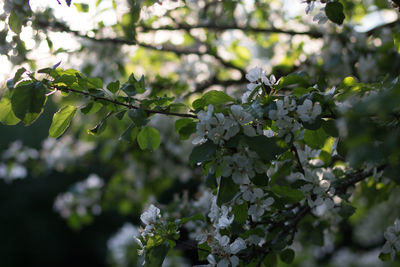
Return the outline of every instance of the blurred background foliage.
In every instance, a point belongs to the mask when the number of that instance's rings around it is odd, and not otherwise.
[[[362,96],[373,90],[365,84],[398,76],[400,67],[398,10],[387,0],[340,0],[344,8],[345,19],[342,27],[330,21],[321,25],[312,20],[318,15],[319,7],[309,14],[305,14],[306,3],[294,0],[162,1],[119,0],[73,1],[5,0],[0,6],[0,40],[1,86],[5,88],[7,79],[13,77],[19,65],[34,70],[61,62],[63,68],[76,68],[89,76],[102,78],[105,83],[119,79],[123,83],[134,73],[137,78],[145,74],[148,95],[174,97],[188,105],[200,94],[210,89],[219,89],[236,96],[241,95],[246,84],[245,73],[253,66],[261,66],[279,78],[294,72],[307,76],[307,83],[323,88],[337,86],[345,91],[359,91]],[[0,253],[3,266],[136,266],[137,254],[133,236],[138,234],[139,216],[145,206],[155,199],[173,211],[174,205],[185,205],[188,199],[196,198],[197,189],[203,178],[200,169],[188,166],[188,159],[192,146],[190,140],[180,140],[174,129],[174,119],[155,116],[150,123],[161,131],[162,145],[156,152],[139,150],[137,142],[129,142],[135,131],[124,132],[130,122],[128,118],[107,120],[107,127],[100,127],[99,123],[108,111],[104,109],[97,110],[96,104],[87,108],[90,117],[77,116],[65,135],[56,140],[47,138],[53,114],[60,105],[59,98],[49,98],[44,114],[30,127],[0,125],[0,206],[2,213],[0,217]],[[381,186],[387,182],[370,179],[357,187],[354,198],[358,211],[336,229],[336,235],[316,230],[310,241],[299,244],[296,260],[291,266],[392,266],[379,261],[377,256],[383,243],[382,231],[400,214],[398,190],[390,186]],[[399,130],[393,122],[398,116],[398,90],[385,83],[386,93],[357,103],[347,115],[349,140],[339,146],[354,166],[389,158],[395,167],[385,173],[397,180],[400,159]],[[189,246],[178,246],[177,254],[169,256],[164,266],[184,266],[198,263],[196,251]],[[69,96],[62,104],[80,102],[77,96]],[[378,114],[380,121],[364,118],[367,112]],[[91,126],[102,134],[88,134],[87,125]],[[304,222],[303,228],[312,227],[312,223]]]

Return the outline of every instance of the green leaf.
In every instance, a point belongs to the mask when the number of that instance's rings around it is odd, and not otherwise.
[[[208,256],[211,252],[211,248],[208,246],[206,242],[202,243],[197,245],[198,249],[198,259],[201,261],[206,261]]]
[[[276,194],[282,197],[286,198],[292,202],[297,202],[303,199],[304,197],[303,193],[299,190],[292,188],[291,187],[275,185],[271,187],[271,191]]]
[[[17,117],[23,121],[26,126],[34,122],[39,116],[42,112],[47,98],[45,94],[46,90],[45,86],[39,82],[32,82],[34,83],[29,83],[18,86],[14,89],[11,99],[12,109],[16,117]]]
[[[186,118],[182,118],[184,119],[177,120],[175,123],[175,128],[180,137],[181,140],[187,140],[195,131],[196,133],[196,123],[192,120],[194,119]]]
[[[89,6],[88,4],[80,3],[74,3],[74,6],[77,8],[78,12],[82,12],[87,13],[89,10]]]
[[[133,24],[137,22],[139,20],[140,16],[141,9],[140,5],[137,4],[131,8],[131,21]]]
[[[68,127],[69,126],[71,121],[75,114],[77,109],[75,106],[67,105],[69,106],[65,106],[55,113],[53,117],[52,123],[49,130],[49,136],[53,138],[56,138],[62,135]]]
[[[137,139],[139,146],[142,150],[149,149],[156,150],[159,146],[161,142],[161,138],[160,134],[157,129],[156,129],[152,127],[146,126],[139,133]]]
[[[312,130],[316,130],[320,128],[322,123],[322,119],[318,118],[316,119],[312,122],[303,122],[303,125],[305,129]]]
[[[232,211],[234,215],[234,219],[237,223],[242,224],[243,224],[246,222],[248,215],[248,207],[247,202],[244,202],[240,205],[234,205]]]
[[[309,81],[310,77],[304,72],[295,72],[297,73],[292,73],[286,76],[280,78],[279,84],[275,86],[275,89],[279,90],[279,89],[292,85],[296,84],[305,85],[309,85]]]
[[[290,249],[286,249],[280,253],[280,258],[284,263],[291,264],[293,262],[295,255],[295,254],[294,250]]]
[[[14,88],[14,87],[20,80],[22,76],[22,74],[26,72],[26,69],[24,68],[19,68],[14,76],[14,78],[7,81],[7,88]]]
[[[120,86],[120,82],[118,81],[114,81],[116,82],[111,82],[107,85],[107,89],[113,93],[116,93],[118,90]]]
[[[384,262],[392,260],[391,259],[390,253],[380,253],[379,255],[379,259]]]
[[[321,127],[320,129],[316,130],[305,130],[304,136],[304,140],[308,146],[315,149],[319,149],[323,147],[328,137],[325,132]]]
[[[147,115],[146,112],[140,109],[131,109],[130,111],[129,109],[128,115],[130,118],[135,124],[135,125],[139,127],[144,126],[148,123]]]
[[[93,101],[89,101],[82,109],[81,107],[81,112],[84,114],[94,114],[100,110],[103,106],[103,104]]]
[[[147,267],[161,267],[164,260],[170,248],[169,243],[164,241],[161,245],[152,247],[148,249],[146,249],[145,256],[145,262],[144,266]]]
[[[221,180],[218,193],[217,200],[217,205],[219,206],[230,201],[234,198],[237,193],[239,189],[239,185],[235,184],[231,178],[229,177],[222,177]]]
[[[71,1],[73,0],[66,0],[66,3],[69,7],[71,5]]]
[[[89,130],[88,131],[89,134],[94,135],[98,135],[100,134],[106,129],[107,125],[107,120],[112,114],[112,112],[109,112],[96,126]]]
[[[139,129],[137,126],[136,128],[133,122],[121,135],[119,138],[119,140],[123,140],[129,142],[134,142],[132,141],[136,140],[137,134],[138,136]]]
[[[277,265],[277,256],[275,252],[274,251],[270,251],[265,258],[263,262],[263,264],[267,267],[276,267]]]
[[[336,1],[334,2],[328,2],[325,7],[325,12],[327,17],[333,22],[339,25],[341,25],[343,22],[345,18],[345,16],[343,12],[343,6],[340,2]]]
[[[208,161],[212,159],[214,154],[217,149],[217,145],[215,145],[212,141],[208,140],[208,141],[198,146],[194,147],[189,158],[189,162],[192,164],[196,164],[196,163]]]
[[[12,10],[8,19],[8,24],[10,28],[14,33],[19,34],[21,33],[22,26],[22,22],[17,14],[13,11]]]
[[[192,216],[183,218],[177,221],[177,225],[180,226],[190,221],[195,221],[199,220],[201,221],[205,221],[205,219],[203,215],[199,213],[197,214],[196,214]]]
[[[338,137],[339,135],[338,130],[337,128],[334,120],[322,120],[322,127],[325,132],[330,136],[334,137]]]
[[[258,186],[267,186],[269,183],[269,177],[265,174],[257,174],[251,179],[254,184]]]
[[[344,204],[340,207],[339,214],[343,219],[347,219],[348,218],[354,214],[356,210],[356,208],[351,205],[348,204]]]
[[[392,35],[394,41],[394,45],[398,53],[400,53],[400,32],[394,32]]]
[[[234,99],[226,94],[220,91],[213,90],[208,92],[198,99],[193,102],[192,105],[194,109],[200,109],[210,104],[215,105],[223,104],[229,102],[234,101]]]
[[[11,98],[11,91],[7,90],[4,94],[0,101],[0,122],[7,125],[13,125],[17,124],[20,120],[20,119],[16,117],[12,109]]]
[[[205,181],[206,186],[212,189],[213,189],[217,188],[218,184],[217,185],[216,175],[213,173],[208,173],[206,177],[206,183]]]
[[[52,83],[53,85],[58,86],[68,86],[66,87],[73,85],[74,81],[75,83],[77,79],[75,75],[73,75],[63,74],[63,75],[56,77]]]
[[[145,92],[145,87],[144,78],[143,74],[139,80],[137,80],[134,75],[135,74],[131,74],[129,78],[127,83],[123,84],[123,85],[121,88],[121,90],[125,92],[128,96],[133,96],[137,94],[140,94]]]
[[[251,149],[257,153],[260,158],[266,162],[270,162],[270,161],[275,159],[277,155],[281,154],[282,153],[288,149],[286,149],[281,147],[276,144],[276,139],[274,138],[269,138],[265,136],[257,136],[253,137],[247,137],[245,138],[246,142]]]
[[[92,78],[88,78],[86,79],[88,86],[90,86],[92,88],[103,88],[103,83],[101,79],[100,78],[90,77]]]

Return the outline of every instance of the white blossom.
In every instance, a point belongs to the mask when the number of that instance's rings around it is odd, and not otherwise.
[[[157,218],[160,218],[160,209],[155,206],[152,204],[151,204],[148,209],[143,212],[140,217],[141,220],[146,226],[154,224],[157,220]]]
[[[322,110],[320,104],[318,103],[313,104],[313,103],[311,100],[307,99],[302,103],[304,104],[297,106],[297,112],[299,116],[300,119],[304,122],[310,122],[314,121],[317,117],[317,116],[321,114]]]
[[[386,242],[383,247],[382,250],[383,253],[390,253],[392,261],[400,250],[400,220],[396,219],[394,223],[394,225],[388,227],[385,232],[384,235]]]

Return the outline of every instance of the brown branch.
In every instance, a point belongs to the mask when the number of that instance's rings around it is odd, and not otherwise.
[[[268,254],[271,250],[269,245],[280,240],[293,230],[293,236],[296,231],[297,224],[311,211],[311,208],[307,205],[301,208],[294,218],[289,224],[285,225],[281,232],[270,242],[268,242],[264,248],[263,255],[260,260],[257,266],[261,266],[263,261]],[[337,195],[345,191],[349,187],[373,175],[373,171],[364,172],[362,171],[358,171],[350,176],[338,185],[334,187]],[[377,167],[377,171],[382,171],[388,166],[386,164],[379,167]],[[280,220],[277,224],[281,224]]]
[[[143,25],[141,25],[139,29],[143,32],[155,31],[164,30],[172,31],[181,30],[202,29],[206,29],[212,31],[240,30],[244,32],[261,33],[278,33],[292,35],[307,35],[314,38],[319,38],[323,37],[323,34],[317,31],[301,31],[285,30],[272,27],[271,28],[267,28],[251,27],[247,26],[243,27],[235,25],[228,25],[206,24],[191,25],[187,24],[178,24],[175,26],[161,26],[156,28],[150,27]]]
[[[70,88],[58,87],[60,88],[54,87],[50,87],[54,90],[56,90],[66,92],[70,92],[80,94],[91,98],[95,100],[101,100],[106,101],[113,104],[123,106],[129,109],[131,109],[142,110],[148,114],[161,114],[170,116],[174,116],[190,118],[197,118],[197,116],[192,114],[187,114],[171,112],[167,111],[157,110],[153,110],[145,109],[128,104],[117,101],[118,100],[109,99],[105,97],[91,95],[91,94],[85,91],[81,91]]]
[[[303,175],[305,175],[305,172],[303,166],[302,166],[300,158],[297,150],[295,146],[293,144],[291,148],[291,149],[294,153],[296,157],[296,159],[298,163],[300,170]]]

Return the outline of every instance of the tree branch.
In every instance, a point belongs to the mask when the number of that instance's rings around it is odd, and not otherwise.
[[[113,104],[123,106],[129,109],[131,109],[142,110],[148,114],[161,114],[165,115],[182,117],[191,118],[197,118],[197,116],[192,114],[187,114],[171,112],[167,111],[157,110],[153,110],[145,109],[128,104],[120,102],[116,100],[110,99],[104,97],[91,95],[91,94],[85,91],[81,91],[70,88],[66,88],[58,87],[60,88],[54,87],[50,87],[54,90],[62,91],[67,93],[70,92],[80,94],[91,98],[95,100],[101,100],[106,101]]]
[[[245,26],[247,27],[242,27],[235,25],[228,25],[206,24],[191,25],[187,24],[178,24],[175,26],[161,26],[156,28],[150,27],[143,25],[141,25],[139,29],[143,32],[155,31],[164,30],[172,31],[181,30],[204,29],[214,31],[239,30],[244,32],[261,33],[278,33],[292,35],[307,35],[314,38],[319,38],[323,37],[323,34],[317,31],[299,31],[301,32],[290,30],[285,30],[272,27],[270,28],[265,28],[253,27]]]
[[[260,267],[263,261],[268,254],[271,250],[269,245],[275,243],[286,236],[286,235],[292,231],[295,233],[297,225],[301,220],[303,218],[311,211],[311,208],[307,205],[301,208],[294,218],[289,224],[285,225],[281,232],[275,236],[275,238],[270,242],[268,242],[264,248],[263,255],[260,260],[257,266]],[[334,187],[335,189],[336,195],[345,191],[349,187],[373,175],[373,171],[363,172],[362,170],[351,175],[346,179],[338,185]],[[377,168],[377,171],[383,171],[387,166],[386,164]],[[276,222],[279,224],[280,222]]]

